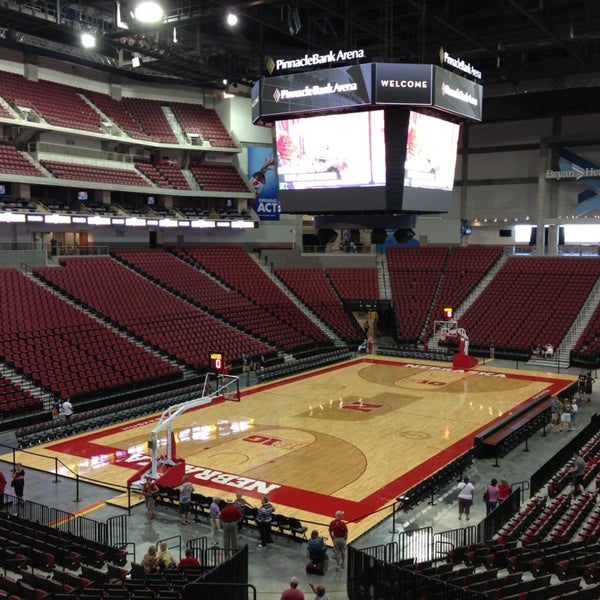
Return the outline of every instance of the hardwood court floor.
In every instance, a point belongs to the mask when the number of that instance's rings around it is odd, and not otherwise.
[[[469,371],[453,370],[451,364],[369,356],[243,391],[241,403],[220,401],[184,413],[174,424],[178,455],[186,460],[188,476],[199,493],[227,498],[239,491],[256,506],[267,492],[277,511],[315,525],[323,533],[336,510],[345,510],[345,518],[352,522],[351,539],[356,538],[390,514],[393,499],[470,448],[476,433],[541,392],[557,393],[575,380],[575,376],[493,368],[480,365]],[[53,471],[55,457],[81,476],[91,478],[106,486],[123,485],[136,469],[149,463],[148,438],[159,416],[151,417],[120,424],[35,448],[36,456],[18,452],[18,459],[31,468]]]

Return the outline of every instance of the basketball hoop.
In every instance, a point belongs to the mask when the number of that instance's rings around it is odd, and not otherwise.
[[[217,394],[221,395],[225,401],[240,402],[241,398],[239,386],[239,378],[236,376],[220,374],[217,379]]]
[[[456,338],[456,333],[458,328],[458,324],[456,320],[435,320],[434,323],[434,338],[437,339],[438,343],[444,344],[450,339]]]

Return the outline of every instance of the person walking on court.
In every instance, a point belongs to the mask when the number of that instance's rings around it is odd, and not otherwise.
[[[470,482],[468,476],[464,476],[463,481],[460,482],[457,487],[458,493],[458,507],[459,513],[458,517],[460,521],[465,513],[466,521],[470,520],[470,508],[472,504],[475,490],[474,486]]]
[[[261,506],[258,510],[256,519],[260,537],[260,542],[259,547],[264,548],[269,544],[273,543],[271,535],[271,526],[272,516],[275,511],[274,506],[269,501],[268,496],[263,496],[261,503]]]
[[[219,505],[220,499],[218,496],[214,496],[211,504],[209,509],[209,513],[211,524],[211,546],[218,546],[219,540],[220,518],[221,511]]]
[[[337,564],[336,570],[342,570],[345,566],[345,554],[347,542],[348,532],[347,524],[342,520],[344,515],[343,511],[337,511],[335,514],[335,519],[330,522],[329,527],[329,532],[332,540],[334,556]]]

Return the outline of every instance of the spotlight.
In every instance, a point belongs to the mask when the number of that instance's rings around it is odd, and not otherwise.
[[[82,33],[80,38],[82,46],[87,49],[90,49],[95,47],[96,43],[96,39],[94,35],[88,32],[84,32],[86,33]]]
[[[136,20],[145,23],[156,23],[162,20],[164,13],[163,8],[156,2],[149,0],[141,1],[135,8],[134,13]]]
[[[238,21],[238,19],[237,15],[231,12],[229,12],[226,20],[228,25],[233,27],[233,26],[237,25]]]

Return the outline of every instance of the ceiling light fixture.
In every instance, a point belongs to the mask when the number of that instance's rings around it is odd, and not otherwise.
[[[88,32],[83,32],[85,33],[82,33],[80,38],[82,46],[87,49],[95,48],[96,44],[96,39],[94,35],[92,33]]]
[[[238,24],[238,17],[235,13],[231,12],[228,12],[226,20],[228,25],[232,27]]]
[[[146,0],[141,2],[135,7],[134,14],[136,20],[145,23],[156,23],[162,20],[165,12],[159,3],[150,0]]]

